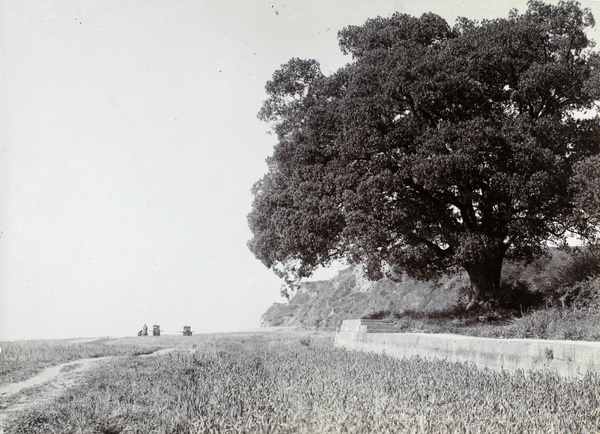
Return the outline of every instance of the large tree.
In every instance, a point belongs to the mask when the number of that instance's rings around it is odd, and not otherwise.
[[[438,15],[428,13],[419,18],[397,13],[388,18],[369,19],[363,26],[349,26],[338,33],[341,51],[352,56],[351,62],[330,76],[323,75],[316,60],[292,59],[275,73],[266,86],[268,97],[258,117],[271,123],[279,141],[268,161],[268,173],[253,186],[254,202],[248,218],[253,237],[248,244],[253,254],[292,285],[319,266],[341,258],[364,265],[371,279],[405,272],[419,279],[463,269],[470,275],[472,304],[499,298],[502,263],[506,257],[530,260],[545,252],[549,241],[560,241],[569,232],[588,233],[594,214],[577,212],[577,205],[586,197],[577,186],[587,185],[581,176],[600,152],[600,118],[588,116],[599,98],[598,57],[584,31],[594,24],[593,17],[576,2],[562,2],[555,6],[531,0],[525,13],[512,12],[508,18],[476,22],[459,18],[453,29]]]

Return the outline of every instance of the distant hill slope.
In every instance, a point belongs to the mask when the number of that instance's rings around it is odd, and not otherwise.
[[[438,283],[417,281],[404,277],[400,283],[385,279],[375,282],[370,282],[364,277],[360,267],[347,267],[331,280],[300,283],[300,289],[287,303],[275,303],[262,315],[261,322],[263,327],[286,326],[294,326],[311,328],[334,329],[345,319],[360,318],[372,313],[384,311],[399,312],[408,310],[431,312],[449,309],[458,302],[460,288],[469,284],[468,277],[464,274],[443,278]],[[541,259],[527,266],[507,263],[503,271],[503,279],[509,281],[524,281],[534,290],[541,290],[550,283],[551,279],[570,257],[563,251],[553,250],[551,257]]]
[[[457,299],[459,287],[469,281],[464,275],[446,279],[436,284],[429,282],[419,282],[406,278],[399,282],[383,279],[376,282],[370,282],[363,277],[360,267],[350,267],[339,272],[332,280],[301,283],[299,290],[288,303],[274,303],[261,318],[261,324],[266,327],[273,326],[294,326],[332,329],[338,326],[344,319],[357,318],[376,312],[387,310],[397,312],[409,309],[431,311],[450,307]]]

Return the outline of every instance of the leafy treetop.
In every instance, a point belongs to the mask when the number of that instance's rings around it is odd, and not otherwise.
[[[316,268],[339,258],[363,264],[371,279],[403,272],[421,279],[463,268],[470,276],[472,305],[500,298],[500,274],[505,257],[530,260],[544,253],[549,240],[561,241],[570,231],[590,236],[598,222],[598,198],[590,193],[600,152],[600,118],[579,116],[582,111],[593,109],[600,96],[600,60],[584,30],[595,23],[589,11],[572,1],[551,5],[531,0],[525,14],[513,10],[508,18],[476,22],[461,18],[452,28],[439,16],[429,13],[417,18],[399,12],[388,18],[369,19],[363,26],[349,26],[338,33],[341,50],[351,56],[353,61],[330,76],[323,75],[316,60],[292,59],[276,72],[266,86],[268,96],[258,116],[271,123],[279,141],[268,161],[268,173],[253,186],[254,202],[248,218],[253,237],[248,244],[253,254],[292,286]]]

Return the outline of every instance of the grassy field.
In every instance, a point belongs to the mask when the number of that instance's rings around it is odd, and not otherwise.
[[[77,340],[52,340],[0,342],[0,385],[21,381],[31,377],[45,368],[74,360],[86,358],[97,358],[109,356],[132,356],[152,352],[160,349],[160,344],[154,339],[121,339],[117,340],[103,339],[83,341]]]
[[[550,374],[501,373],[481,370],[469,365],[419,359],[399,360],[388,357],[333,348],[333,333],[301,331],[279,331],[261,333],[206,335],[188,337],[132,338],[84,343],[71,343],[51,353],[62,359],[89,357],[89,346],[106,346],[106,354],[113,352],[116,357],[103,361],[86,373],[79,383],[57,395],[6,415],[4,433],[200,433],[211,432],[286,433],[511,432],[597,432],[600,425],[600,377],[594,374],[571,382]],[[148,357],[139,356],[159,348],[178,348],[171,352],[160,352]],[[0,362],[10,359],[10,350],[2,350]],[[29,350],[32,355],[45,344],[37,342]],[[30,362],[23,357],[19,363],[25,366]]]

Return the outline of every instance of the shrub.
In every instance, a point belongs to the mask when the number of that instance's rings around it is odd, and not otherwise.
[[[508,315],[509,314],[515,315],[521,312],[541,307],[544,303],[545,299],[545,294],[541,291],[536,290],[532,288],[533,285],[527,281],[522,280],[510,281],[504,280],[501,284],[499,290],[484,303],[474,308],[469,308],[468,304],[470,300],[471,287],[467,285],[462,286],[459,290],[459,296],[456,303],[453,307],[453,311],[456,316],[464,317],[494,314]]]
[[[579,249],[574,250],[571,260],[563,267],[559,270],[558,277],[558,282],[563,286],[571,286],[588,278],[600,276],[600,253],[595,249],[592,248],[583,250]]]
[[[507,310],[520,312],[540,307],[543,303],[545,298],[543,293],[538,291],[533,291],[528,283],[522,281],[518,281],[511,284],[505,283],[501,285],[501,296],[498,301],[498,307]]]
[[[587,308],[595,308],[600,309],[600,277],[593,278],[589,278],[583,281],[575,283],[574,285],[564,288],[559,292],[560,296],[558,299],[562,307]]]
[[[574,340],[580,340],[595,341],[600,339],[600,311],[593,310],[552,308],[550,309],[538,310],[529,313],[520,318],[516,318],[510,325],[506,326],[502,332],[505,336],[524,338],[541,339]]]
[[[600,307],[600,254],[597,249],[588,249],[584,250],[576,250],[570,261],[563,267],[559,271],[547,292],[547,300],[549,304],[564,307]]]

